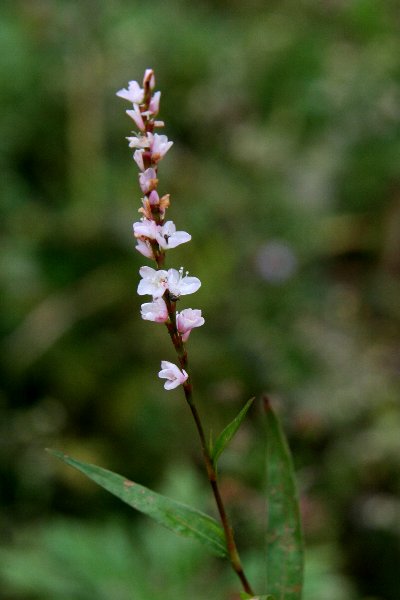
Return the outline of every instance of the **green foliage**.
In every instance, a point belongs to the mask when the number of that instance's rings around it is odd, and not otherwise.
[[[203,281],[195,305],[203,310],[207,325],[192,334],[188,346],[199,407],[215,431],[225,428],[226,416],[240,411],[242,399],[270,391],[282,404],[289,441],[295,452],[307,547],[304,600],[358,600],[370,597],[398,600],[400,473],[398,342],[400,328],[399,233],[400,130],[399,126],[400,46],[397,0],[243,2],[174,0],[66,2],[62,0],[0,2],[0,181],[2,242],[0,247],[1,325],[0,456],[1,550],[9,552],[0,570],[17,563],[26,544],[37,569],[17,568],[7,596],[44,599],[40,590],[70,563],[78,571],[71,539],[76,517],[91,553],[99,561],[108,533],[109,511],[116,511],[111,495],[102,494],[71,470],[57,468],[42,451],[45,446],[60,447],[92,464],[108,464],[153,489],[161,489],[167,473],[175,469],[181,485],[176,496],[208,512],[206,483],[189,499],[181,458],[199,456],[187,412],[175,391],[166,396],[155,376],[161,359],[173,359],[165,330],[140,320],[136,288],[142,257],[135,253],[130,231],[141,198],[134,164],[125,140],[131,124],[114,92],[149,66],[155,67],[166,134],[175,144],[160,168],[160,190],[172,193],[171,219],[193,235],[193,243],[175,254],[176,261]],[[261,571],[263,512],[261,421],[252,409],[224,455],[223,483],[252,582]],[[169,573],[173,600],[198,589],[209,569],[195,573],[204,549],[192,543],[181,558],[194,563],[180,585],[181,564],[175,553],[166,570],[162,563],[183,540],[161,545],[162,528],[141,529],[130,508],[121,503],[120,512],[148,545],[147,560],[134,570],[137,577],[151,562],[151,575]],[[212,593],[203,587],[197,598],[229,599],[231,577],[223,569],[226,561],[215,561]],[[56,543],[66,558],[56,570],[54,546],[46,542],[55,519],[63,519]],[[92,572],[80,585],[89,600],[102,594]],[[136,594],[140,600],[156,599],[160,586]],[[30,590],[24,595],[16,582],[30,576]],[[283,244],[283,255],[270,252],[273,239]],[[284,257],[294,258],[294,267],[284,275]],[[95,534],[85,522],[95,514],[98,521]],[[59,577],[66,587],[64,598],[81,598]],[[43,535],[30,527],[40,519]],[[124,580],[133,581],[126,566]]]
[[[227,553],[223,531],[219,524],[209,516],[195,509],[156,493],[115,473],[109,471],[100,467],[79,461],[55,450],[48,450],[48,452],[79,471],[93,481],[137,510],[147,515],[160,524],[180,535],[193,538],[205,545],[212,553],[220,557],[226,557]]]
[[[273,596],[269,595],[265,595],[259,596],[260,595],[255,596],[255,597],[245,593],[241,593],[241,599],[244,600],[275,600]]]
[[[267,526],[266,530],[267,540],[266,566],[267,576],[267,589],[275,596],[276,600],[301,600],[303,585],[303,571],[304,555],[300,516],[299,503],[292,460],[287,442],[278,419],[267,398],[265,399],[267,455]]]
[[[218,461],[219,457],[232,439],[236,433],[245,417],[255,398],[251,398],[245,405],[241,410],[238,415],[234,418],[232,422],[227,425],[218,437],[212,447],[212,451],[211,456],[214,463],[216,465]]]

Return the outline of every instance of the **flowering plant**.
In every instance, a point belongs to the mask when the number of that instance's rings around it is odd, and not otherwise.
[[[139,212],[141,216],[132,226],[138,252],[153,262],[153,267],[146,265],[139,268],[140,279],[137,291],[140,296],[151,296],[151,301],[141,304],[141,315],[144,320],[165,325],[175,350],[178,364],[163,359],[158,376],[163,379],[166,390],[182,387],[198,433],[206,472],[215,501],[220,523],[200,511],[160,495],[121,476],[96,466],[84,463],[54,450],[50,452],[75,468],[134,508],[146,514],[175,532],[198,540],[213,553],[228,560],[239,579],[242,587],[241,598],[256,600],[300,600],[302,589],[302,539],[296,490],[290,453],[278,420],[267,398],[264,398],[267,446],[267,515],[266,534],[267,556],[266,561],[267,593],[256,595],[242,565],[234,533],[219,486],[217,466],[219,458],[239,428],[254,399],[248,401],[234,420],[228,424],[215,441],[208,443],[198,408],[194,398],[186,345],[193,329],[202,326],[205,322],[200,309],[185,308],[178,312],[177,306],[183,296],[195,293],[201,286],[200,280],[182,269],[164,269],[167,251],[192,240],[189,233],[177,230],[173,221],[166,219],[166,212],[170,204],[169,193],[160,197],[158,191],[158,165],[173,145],[166,136],[154,132],[165,125],[158,117],[161,93],[155,91],[155,77],[152,69],[146,69],[142,85],[135,81],[130,81],[127,87],[118,91],[116,95],[133,105],[126,112],[137,128],[128,139],[129,147],[134,149],[133,158],[139,170],[139,183],[143,196]]]

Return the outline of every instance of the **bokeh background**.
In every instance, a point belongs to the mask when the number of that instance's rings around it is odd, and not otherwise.
[[[147,2],[128,0],[7,0],[0,5],[1,327],[0,461],[2,509],[0,519],[0,596],[8,600],[184,600],[236,600],[237,582],[223,562],[208,557],[201,547],[165,532],[45,453],[47,445],[116,471],[164,493],[208,511],[214,511],[203,476],[197,439],[180,391],[166,393],[156,375],[161,359],[175,359],[164,327],[140,320],[136,290],[142,257],[135,252],[131,229],[140,201],[137,172],[125,139],[133,126],[115,92],[153,66],[162,95],[161,116],[174,146],[160,166],[160,193],[171,193],[170,217],[194,240],[169,254],[170,267],[183,265],[204,282],[200,291],[182,306],[202,309],[207,325],[191,334],[189,349],[198,403],[207,424],[216,434],[251,396],[268,393],[281,414],[295,458],[307,545],[305,600],[400,600],[400,385],[400,7],[397,0],[154,0]],[[264,434],[259,402],[221,461],[222,487],[236,526],[245,566],[262,592]]]

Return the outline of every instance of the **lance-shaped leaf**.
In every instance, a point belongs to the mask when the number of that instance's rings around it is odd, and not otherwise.
[[[214,465],[216,465],[219,457],[225,448],[234,436],[239,428],[247,413],[250,407],[254,400],[254,398],[251,398],[242,409],[232,422],[227,425],[218,437],[213,447],[212,452],[212,458]]]
[[[163,526],[183,536],[194,538],[203,544],[214,554],[221,557],[226,557],[227,553],[224,535],[222,528],[213,518],[200,511],[156,493],[145,487],[129,480],[122,476],[97,466],[79,461],[59,451],[48,449],[48,452],[84,474],[90,479],[137,510],[147,515]]]
[[[267,590],[278,600],[301,600],[303,575],[303,544],[298,500],[292,459],[288,445],[279,421],[272,409],[266,397],[264,403],[266,413],[267,433],[267,562]]]

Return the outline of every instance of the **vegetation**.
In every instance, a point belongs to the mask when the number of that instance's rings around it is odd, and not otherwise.
[[[136,220],[140,194],[135,167],[123,139],[130,124],[114,92],[151,66],[163,91],[161,113],[175,148],[162,163],[162,192],[172,192],[171,217],[192,234],[193,242],[173,255],[204,283],[195,298],[206,320],[190,350],[198,402],[220,432],[254,394],[258,398],[220,462],[222,491],[232,515],[243,561],[252,581],[257,580],[261,524],[264,520],[261,394],[268,393],[279,410],[295,458],[307,548],[304,600],[398,600],[400,481],[399,335],[400,329],[400,130],[399,123],[400,43],[397,2],[389,0],[245,2],[172,0],[168,2],[20,0],[0,6],[0,150],[3,241],[1,247],[1,448],[0,578],[3,596],[12,600],[127,599],[182,599],[189,589],[193,600],[235,599],[236,582],[222,561],[207,557],[193,541],[176,539],[47,455],[43,448],[56,447],[84,461],[97,464],[208,513],[213,512],[191,422],[179,392],[166,393],[155,376],[161,358],[174,359],[166,334],[138,318],[141,300],[136,295],[141,257],[135,252],[130,223]]]

